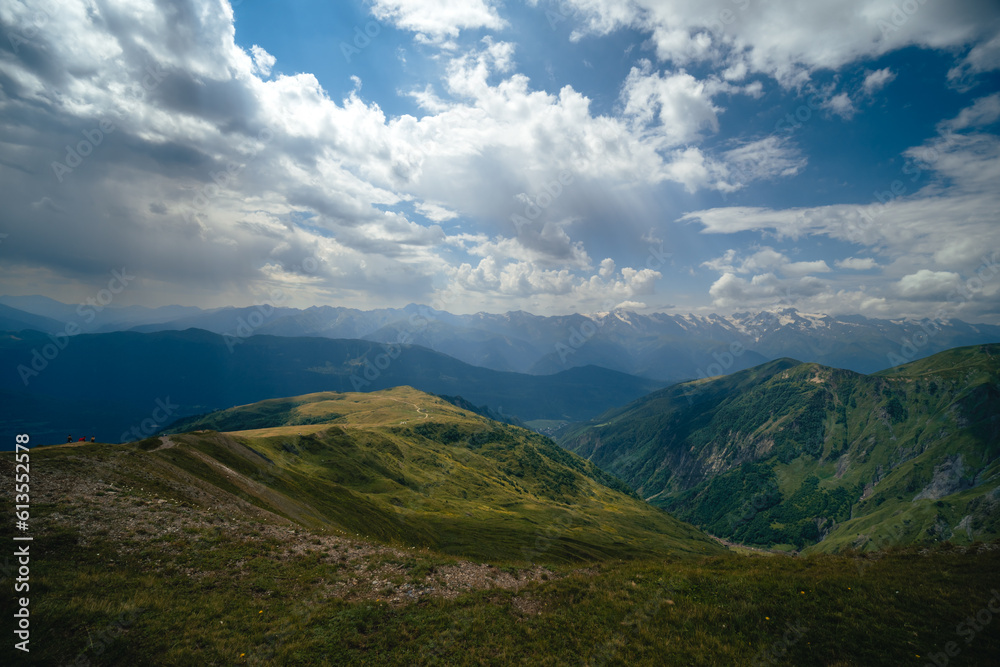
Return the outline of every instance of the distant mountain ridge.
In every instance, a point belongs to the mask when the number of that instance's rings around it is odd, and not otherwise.
[[[178,418],[276,397],[323,391],[372,391],[406,384],[437,395],[460,396],[471,404],[526,421],[537,419],[582,420],[661,387],[665,384],[598,367],[573,367],[555,375],[531,376],[476,367],[417,345],[385,345],[374,341],[257,335],[234,339],[199,329],[150,333],[122,332],[81,335],[59,339],[36,331],[0,334],[0,398],[8,408],[0,416],[0,426],[9,433],[30,431],[35,439],[62,442],[67,434],[117,441],[154,433]]]
[[[954,349],[871,376],[785,358],[727,376],[673,385],[569,430],[559,443],[628,482],[646,499],[716,535],[747,543],[768,546],[779,544],[828,552],[850,547],[865,549],[910,542],[993,540],[1000,534],[1000,344]]]
[[[266,305],[206,310],[174,306],[156,309],[107,307],[82,319],[74,307],[41,297],[0,297],[0,304],[51,319],[76,322],[84,332],[136,331],[146,333],[197,328],[223,335],[266,334],[290,337],[312,336],[369,340],[388,344],[404,341],[447,354],[470,364],[496,370],[545,375],[580,366],[593,365],[667,382],[672,382],[738,371],[784,355],[868,374],[954,347],[1000,341],[1000,326],[957,321],[937,322],[807,314],[788,308],[720,315],[639,314],[622,310],[585,315],[539,316],[521,311],[457,315],[420,305],[364,311],[353,308],[318,306],[302,309]]]
[[[50,333],[55,333],[65,328],[65,324],[57,320],[0,304],[0,331],[15,331],[29,329]]]

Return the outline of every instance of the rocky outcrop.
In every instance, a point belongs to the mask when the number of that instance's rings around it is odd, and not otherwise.
[[[925,499],[935,500],[972,486],[971,481],[962,477],[965,471],[961,454],[955,454],[944,459],[942,463],[935,467],[934,473],[931,481],[918,495],[914,497],[914,501]]]

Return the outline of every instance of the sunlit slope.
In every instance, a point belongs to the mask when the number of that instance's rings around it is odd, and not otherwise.
[[[682,384],[652,394],[575,429],[561,443],[628,482],[646,498],[714,534],[753,544],[832,550],[853,547],[867,549],[899,543],[990,540],[1000,535],[1000,344],[954,349],[871,376],[783,359],[727,376]]]
[[[143,465],[176,495],[201,505],[217,501],[199,498],[205,485],[225,502],[235,499],[313,528],[323,527],[386,541],[427,547],[444,552],[486,558],[543,562],[719,552],[717,544],[698,530],[639,500],[619,481],[537,433],[488,420],[410,387],[370,393],[321,393],[242,406],[199,418],[192,426],[229,428],[231,433],[203,430],[154,438],[123,447],[123,451],[143,451],[143,457],[121,455],[131,465]]]

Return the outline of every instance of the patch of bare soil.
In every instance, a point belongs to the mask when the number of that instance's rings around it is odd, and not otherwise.
[[[153,451],[157,451],[174,447],[176,444],[171,440],[169,436],[160,436],[160,440],[162,444]]]

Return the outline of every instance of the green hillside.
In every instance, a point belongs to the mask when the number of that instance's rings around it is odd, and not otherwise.
[[[996,539],[1000,523],[1000,345],[982,345],[952,350],[871,376],[784,359],[731,375],[681,384],[654,393],[567,432],[560,444],[625,480],[646,499],[713,534],[747,544],[827,551],[849,548],[872,549],[894,544],[948,541],[959,543]]]
[[[153,438],[111,450],[44,449],[39,452],[52,465],[82,463],[84,451],[110,458],[111,467],[125,466],[114,482],[141,475],[174,501],[201,506],[239,502],[313,529],[325,529],[401,545],[427,547],[443,553],[482,558],[551,562],[689,553],[717,553],[723,549],[698,530],[639,500],[625,484],[537,433],[492,421],[410,387],[368,393],[320,393],[241,406],[190,420],[186,427],[195,432]]]

